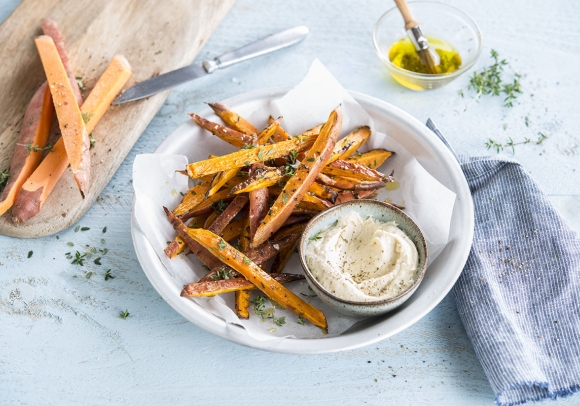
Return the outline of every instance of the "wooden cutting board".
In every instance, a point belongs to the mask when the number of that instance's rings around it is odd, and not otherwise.
[[[76,75],[81,77],[84,84],[83,97],[87,96],[115,53],[124,55],[133,68],[133,74],[125,88],[156,75],[182,67],[191,63],[209,37],[236,0],[86,0],[82,1],[58,0],[24,0],[0,27],[0,59],[2,67],[0,78],[0,171],[8,169],[26,107],[35,91],[46,80],[34,43],[34,37],[41,34],[40,19],[48,16],[58,21]],[[64,174],[37,216],[22,224],[13,224],[9,211],[0,218],[0,233],[12,236],[31,238],[54,234],[77,222],[92,205],[132,147],[168,96],[168,90],[144,100],[111,107],[103,117],[92,133],[97,142],[91,152],[91,187],[86,199],[82,199],[69,168]]]

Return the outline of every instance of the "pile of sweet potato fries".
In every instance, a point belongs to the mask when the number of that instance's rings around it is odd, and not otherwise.
[[[333,111],[326,122],[300,134],[291,136],[281,127],[279,119],[270,118],[268,126],[261,131],[223,103],[209,103],[211,107],[226,125],[212,122],[192,113],[191,118],[202,127],[240,150],[223,156],[211,156],[206,160],[188,164],[183,173],[192,178],[195,185],[185,194],[180,204],[173,211],[163,208],[178,235],[167,247],[165,253],[170,259],[185,251],[195,255],[210,270],[201,280],[183,287],[182,296],[210,296],[235,291],[236,314],[241,318],[249,318],[250,290],[259,289],[272,300],[327,332],[327,322],[323,313],[288,290],[282,284],[304,278],[303,275],[282,272],[297,246],[307,222],[315,214],[346,201],[374,197],[378,190],[395,179],[376,170],[394,153],[383,149],[376,149],[363,153],[356,151],[371,137],[370,127],[359,127],[338,141],[342,126],[342,111],[340,106]],[[270,258],[274,258],[269,273],[265,271]]]

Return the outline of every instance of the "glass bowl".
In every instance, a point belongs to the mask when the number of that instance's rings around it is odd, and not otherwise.
[[[389,60],[389,49],[393,43],[407,36],[404,26],[404,21],[398,9],[394,7],[381,16],[375,25],[373,32],[373,41],[376,52],[395,80],[405,87],[413,90],[420,91],[439,88],[457,78],[473,66],[481,53],[483,40],[481,32],[477,24],[467,15],[458,9],[442,3],[429,1],[410,1],[409,5],[414,17],[419,21],[422,31],[426,36],[436,38],[448,43],[458,52],[462,59],[462,63],[459,69],[451,73],[439,74],[426,74],[414,72],[400,68]]]

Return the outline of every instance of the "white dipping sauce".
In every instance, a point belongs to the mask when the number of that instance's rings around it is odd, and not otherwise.
[[[311,272],[321,285],[328,291],[339,298],[352,301],[373,302],[395,297],[412,285],[417,278],[418,253],[415,245],[405,233],[393,222],[381,222],[371,218],[363,219],[356,211],[347,213],[339,219],[336,225],[318,234],[316,239],[311,238],[305,253],[306,262]]]

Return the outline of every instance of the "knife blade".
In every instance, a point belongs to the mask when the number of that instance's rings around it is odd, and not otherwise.
[[[308,28],[304,26],[299,26],[270,35],[245,46],[229,52],[217,57],[212,60],[204,61],[200,65],[195,63],[173,71],[166,73],[157,76],[139,83],[128,89],[124,92],[112,103],[116,105],[144,98],[211,73],[218,69],[281,49],[288,47],[301,41],[308,35]]]

